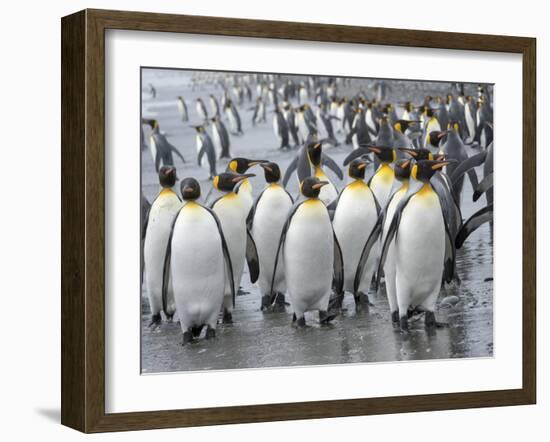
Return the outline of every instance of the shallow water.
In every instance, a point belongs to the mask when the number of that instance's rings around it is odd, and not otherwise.
[[[142,313],[142,373],[312,365],[493,356],[493,296],[492,267],[493,245],[489,225],[484,225],[472,235],[457,253],[457,266],[462,285],[449,287],[442,291],[436,313],[439,321],[448,322],[449,326],[429,333],[424,329],[423,316],[411,322],[411,333],[406,337],[392,327],[387,301],[382,287],[380,294],[369,294],[374,306],[356,313],[352,295],[346,294],[343,311],[330,326],[319,327],[317,314],[306,314],[309,327],[303,330],[291,326],[292,311],[264,313],[260,311],[260,296],[256,287],[251,285],[246,270],[243,276],[241,293],[237,298],[232,325],[219,325],[216,340],[203,340],[181,347],[181,329],[178,323],[164,323],[154,330],[147,327],[150,314],[144,287],[141,295]],[[163,131],[184,156],[187,162],[184,166],[176,157],[176,165],[179,177],[194,176],[200,180],[204,196],[211,186],[207,179],[208,172],[197,167],[194,131],[189,125],[198,122],[194,107],[194,98],[198,96],[205,98],[212,92],[219,96],[220,90],[210,86],[193,91],[188,87],[181,87],[176,73],[167,80],[153,79],[158,95],[154,101],[145,96],[143,103],[143,116],[157,118]],[[232,155],[276,161],[284,171],[295,153],[276,151],[276,141],[272,129],[272,114],[268,114],[268,123],[252,128],[248,102],[240,110],[245,136],[232,138]],[[152,202],[158,191],[158,183],[150,153],[145,150],[142,154],[142,182],[144,195]],[[472,202],[470,184],[466,182],[463,194],[463,217],[466,219],[486,203],[483,198],[476,203]],[[191,118],[191,123],[181,123],[176,107],[176,96],[184,94]],[[351,149],[350,145],[325,150],[340,164]],[[252,180],[256,194],[264,187],[263,171],[258,167],[251,171],[260,175]],[[297,184],[294,178],[288,188],[294,195],[297,190]],[[226,168],[226,162],[218,164],[219,172]],[[452,306],[448,301],[457,301],[449,296],[458,296],[458,302]],[[433,91],[432,95],[443,93],[444,89]]]

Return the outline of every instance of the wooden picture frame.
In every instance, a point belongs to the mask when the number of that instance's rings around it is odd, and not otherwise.
[[[333,417],[528,404],[536,402],[536,76],[536,40],[532,38],[331,25],[99,10],[86,10],[62,18],[62,342],[62,424],[86,432],[97,432]],[[316,41],[514,53],[523,55],[523,242],[523,385],[520,389],[308,402],[198,409],[106,414],[105,409],[105,118],[105,33],[106,29],[114,29]]]

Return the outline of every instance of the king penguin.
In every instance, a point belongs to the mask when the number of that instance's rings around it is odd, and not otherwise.
[[[185,122],[189,121],[189,118],[187,106],[185,100],[182,96],[178,96],[177,99],[177,105],[182,121]]]
[[[225,193],[213,202],[211,207],[219,219],[226,239],[232,264],[233,281],[227,278],[224,291],[223,318],[223,323],[232,323],[233,302],[231,288],[232,284],[238,290],[243,273],[245,257],[247,260],[252,284],[256,282],[259,272],[259,267],[256,247],[246,223],[248,211],[245,204],[245,200],[237,194],[239,185],[248,178],[255,176],[254,174],[241,174],[230,172],[225,172],[213,178],[214,188]]]
[[[172,189],[176,182],[176,169],[172,166],[162,166],[159,172],[159,181],[162,189],[150,207],[147,219],[145,221],[146,227],[144,245],[144,260],[146,287],[152,316],[150,326],[160,323],[161,319],[160,313],[163,308],[162,297],[163,273],[163,265],[171,228],[174,218],[182,206],[181,200]],[[164,313],[168,319],[173,316],[175,308],[172,288],[170,284],[167,288],[167,301]]]
[[[206,131],[205,126],[201,125],[192,126],[196,131],[196,137],[197,159],[199,167],[203,167],[207,164],[203,162],[204,155],[206,155],[208,161],[209,179],[213,179],[213,177],[217,174],[216,169],[216,152],[212,140]]]
[[[207,122],[208,118],[208,113],[203,101],[201,98],[197,98],[196,101],[196,110],[197,114],[202,121]]]
[[[453,277],[445,271],[454,268],[455,250],[454,241],[449,232],[447,223],[437,194],[430,183],[430,179],[436,171],[446,166],[449,162],[443,161],[423,160],[413,165],[410,176],[420,183],[414,187],[410,187],[397,206],[384,239],[378,273],[378,280],[387,257],[390,245],[394,242],[395,265],[395,289],[400,326],[403,333],[408,331],[408,310],[419,308],[425,311],[425,327],[430,328],[443,325],[437,322],[435,316],[435,307],[442,283],[442,277],[448,282]],[[447,261],[452,261],[450,266]]]
[[[320,324],[328,324],[335,316],[328,313],[329,300],[333,283],[337,293],[341,293],[343,285],[343,263],[342,254],[336,237],[334,233],[327,208],[319,198],[320,189],[329,183],[320,181],[318,177],[308,177],[301,183],[300,190],[305,199],[295,204],[287,218],[280,237],[274,268],[273,275],[277,275],[278,265],[283,265],[286,284],[294,313],[292,322],[301,328],[306,326],[304,314],[307,311],[318,310]],[[275,290],[274,281],[272,281],[271,293]]]
[[[214,338],[218,315],[222,305],[226,280],[232,281],[232,266],[228,248],[220,222],[214,212],[198,203],[197,200],[200,196],[200,185],[194,178],[185,178],[181,183],[181,193],[185,203],[177,215],[172,225],[164,262],[163,301],[166,303],[168,282],[171,278],[173,286],[173,293],[183,335],[183,346],[198,337],[206,325],[206,339]],[[235,298],[235,287],[230,283],[230,289],[233,303]]]
[[[248,225],[256,244],[259,260],[260,273],[258,281],[258,285],[262,296],[261,303],[261,310],[269,308],[274,302],[278,306],[284,308],[286,285],[285,287],[283,266],[279,266],[274,277],[273,272],[278,245],[284,224],[293,204],[293,198],[279,183],[281,176],[279,167],[276,163],[265,162],[260,164],[264,171],[265,179],[267,184],[256,200],[248,218]],[[274,300],[271,295],[271,286],[272,280],[274,285],[273,290]]]
[[[375,225],[380,212],[380,207],[374,194],[364,180],[366,168],[369,162],[367,156],[354,159],[349,165],[348,174],[352,181],[341,191],[335,205],[333,224],[334,231],[342,251],[344,267],[344,281],[343,290],[354,294],[356,309],[362,304],[368,305],[368,292],[373,275],[376,269],[377,257],[373,252],[368,264],[366,271],[359,287],[354,288],[354,281],[358,264],[364,245]],[[337,294],[333,305],[340,307],[344,293]]]
[[[158,172],[162,166],[174,166],[173,152],[179,157],[184,164],[185,160],[177,148],[172,145],[167,139],[165,135],[160,130],[160,123],[156,120],[145,120],[147,124],[149,124],[152,129],[150,134],[149,145],[155,169]]]
[[[231,159],[227,167],[227,171],[243,175],[251,168],[264,162],[264,160],[255,160],[239,157]],[[254,203],[253,194],[253,189],[249,179],[245,178],[239,184],[237,187],[237,193],[242,198],[245,205],[246,217],[248,215]]]

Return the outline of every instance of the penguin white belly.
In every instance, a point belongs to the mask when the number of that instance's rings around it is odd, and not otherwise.
[[[376,126],[373,119],[372,110],[370,109],[368,109],[365,114],[366,124],[373,130],[371,131],[376,131]]]
[[[172,241],[171,272],[178,315],[184,332],[190,327],[208,324],[212,329],[216,327],[217,318],[223,301],[225,280],[225,267],[219,231],[215,220],[208,211],[195,203],[189,203],[183,209],[175,224]]]
[[[182,103],[179,99],[177,102],[177,106],[178,110],[179,113],[183,120],[184,118],[185,120],[185,111]]]
[[[238,291],[244,267],[246,247],[246,216],[244,208],[243,199],[236,194],[230,193],[222,198],[214,205],[213,210],[218,216],[227,244],[232,264],[235,290]],[[231,297],[231,286],[227,277],[224,292],[226,297]],[[226,303],[226,307],[231,309],[231,306]]]
[[[344,272],[344,291],[353,292],[354,280],[362,250],[377,220],[377,210],[372,192],[364,182],[360,181],[350,184],[341,195],[334,215],[333,224],[334,231],[338,240],[343,254]],[[371,253],[367,265],[367,270],[364,275],[363,280],[370,284],[375,268],[377,257],[375,253]],[[360,284],[359,290],[363,289]],[[368,284],[366,288],[368,293]]]
[[[465,117],[467,129],[468,129],[469,137],[467,141],[469,143],[472,141],[475,135],[475,122],[473,117],[471,113],[469,105],[465,105],[464,109],[465,111]]]
[[[202,157],[198,163],[199,166],[204,169],[208,169],[208,162],[205,158],[207,157],[206,152]],[[203,142],[201,137],[198,134],[196,137],[196,143],[197,155],[199,155],[200,151],[201,151]]]
[[[398,310],[395,284],[396,284],[395,278],[396,274],[395,265],[395,243],[393,240],[389,246],[386,257],[383,270],[384,270],[384,274],[387,297],[391,313]],[[406,192],[407,187],[403,187],[398,191],[397,191],[389,203],[382,233],[380,244],[384,244],[386,236],[397,206]]]
[[[238,129],[237,121],[234,114],[231,110],[232,109],[227,109],[226,112],[226,117],[227,117],[230,124],[231,131],[234,133],[235,133],[239,130]]]
[[[423,305],[431,311],[435,308],[435,302],[441,286],[445,249],[445,233],[441,208],[438,197],[432,190],[428,191],[422,190],[413,197],[403,211],[399,228],[395,242],[395,259],[396,293],[400,316],[405,315],[409,306]]]
[[[152,158],[154,166],[155,164],[156,166],[157,147],[153,136],[151,136],[149,145]],[[159,164],[159,169],[162,165],[163,164]]]
[[[385,208],[392,189],[395,177],[393,169],[387,165],[382,165],[373,177],[370,184],[370,187],[382,209]]]
[[[334,242],[332,229],[327,210],[320,200],[308,200],[299,207],[293,217],[288,229],[283,250],[285,278],[293,309],[297,317],[301,317],[305,311],[321,309],[327,310],[333,276],[333,254]]]
[[[220,134],[217,129],[216,126],[213,126],[212,133],[212,139],[215,149],[217,158],[220,158],[222,153],[222,143]]]
[[[425,147],[430,145],[428,138],[429,134],[433,131],[441,131],[441,127],[437,119],[430,119],[427,124],[426,127],[426,136],[424,142]]]
[[[207,118],[206,114],[201,104],[197,102],[196,106],[196,110],[199,117],[204,120]]]
[[[241,184],[238,191],[238,194],[242,199],[244,205],[245,217],[246,218],[252,207],[254,203],[252,186],[249,180],[245,178]]]
[[[319,198],[325,205],[328,205],[338,197],[338,193],[335,187],[331,181],[328,177],[320,167],[315,169],[315,176],[322,181],[327,181],[330,183],[322,187],[320,191]]]
[[[305,122],[303,114],[299,114],[297,118],[297,124],[299,132],[302,138],[302,139],[306,139],[309,133],[309,131]]]
[[[147,290],[152,315],[158,314],[162,309],[162,288],[164,263],[167,245],[172,225],[174,218],[182,206],[182,204],[177,196],[173,191],[164,189],[159,195],[152,205],[150,210],[144,245],[144,254],[145,278]],[[173,304],[172,291],[170,288],[168,294],[172,302],[169,302],[169,314],[173,314]]]
[[[272,185],[263,193],[261,198],[257,205],[255,212],[252,231],[252,235],[255,241],[258,253],[260,269],[258,284],[262,295],[269,294],[271,286],[276,255],[283,227],[289,212],[292,206],[292,202],[289,196],[281,186],[276,185]],[[278,265],[274,283],[274,291],[282,293],[286,291],[284,280],[284,265]]]
[[[308,100],[308,96],[307,91],[304,87],[302,90],[301,88],[299,93],[300,99],[300,103],[303,104],[307,102]]]
[[[277,115],[275,115],[273,121],[273,130],[275,135],[280,142],[281,142],[282,138],[280,135],[279,130],[278,119]]]

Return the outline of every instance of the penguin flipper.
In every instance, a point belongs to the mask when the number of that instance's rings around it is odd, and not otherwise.
[[[372,248],[373,246],[378,240],[382,231],[383,221],[384,216],[380,214],[363,248],[357,268],[354,280],[354,290],[355,294],[358,291],[360,283],[362,279],[365,267]]]
[[[473,200],[474,202],[478,200],[481,196],[484,193],[488,190],[493,187],[493,173],[489,173],[481,182],[475,189],[473,196]]]
[[[456,248],[454,239],[450,232],[448,220],[446,219],[445,212],[441,206],[444,223],[445,231],[445,245],[444,268],[444,272],[443,276],[444,282],[449,283],[451,282],[455,274],[456,268]]]
[[[141,202],[142,208],[142,218],[143,216],[141,235],[141,239],[144,239],[146,234],[148,224],[151,205],[147,199],[142,194],[142,198]]]
[[[270,289],[270,295],[273,302],[275,294],[274,289],[276,272],[278,267],[282,249],[286,238],[286,235],[292,219],[294,215],[300,206],[304,201],[299,202],[295,203],[289,214],[285,223],[282,230],[277,249],[273,271],[272,276],[273,274]]]
[[[287,168],[284,175],[282,183],[285,188],[293,172],[297,169],[298,161],[299,156],[297,155],[291,162]]]
[[[251,234],[249,229],[247,227],[246,255],[246,258],[249,270],[251,283],[255,283],[259,276],[260,271],[259,264],[259,259],[257,250],[254,239]]]
[[[493,204],[490,204],[472,215],[463,225],[456,236],[455,245],[457,249],[461,248],[463,244],[470,234],[474,232],[478,227],[487,222],[492,221],[493,217]]]
[[[406,206],[419,189],[414,190],[405,195],[399,203],[396,208],[383,244],[376,276],[375,290],[377,291],[380,284],[381,276],[387,256],[390,244],[397,235],[401,219],[402,213]]]
[[[183,156],[176,147],[170,144],[169,145],[169,146],[172,152],[173,152],[180,158],[183,163],[187,163],[186,162]]]
[[[180,212],[178,212],[178,215],[176,215],[172,224],[165,254],[163,269],[162,290],[162,307],[165,314],[169,314],[168,309],[168,292],[171,276],[170,270],[171,262],[171,246],[173,233],[176,222]]]
[[[341,248],[334,230],[333,231],[334,250],[333,273],[333,286],[336,294],[340,294],[343,292],[344,278],[343,256]]]
[[[231,259],[225,236],[224,236],[220,220],[213,210],[207,207],[201,206],[208,211],[216,222],[221,241],[222,251],[224,258],[226,269],[229,274],[228,278],[230,282],[230,286],[231,290],[233,306],[235,306],[236,293],[234,281],[233,270]]]
[[[321,161],[322,165],[326,166],[336,174],[341,181],[343,178],[343,174],[341,169],[335,161],[329,156],[323,153],[321,159]]]
[[[367,148],[363,146],[359,146],[358,148],[351,151],[348,155],[344,160],[343,165],[346,166],[352,161],[360,156],[369,154],[370,152]]]

